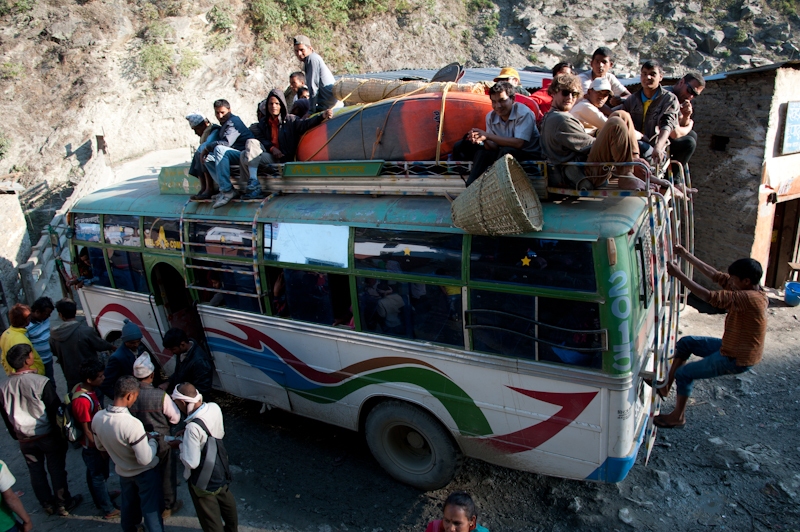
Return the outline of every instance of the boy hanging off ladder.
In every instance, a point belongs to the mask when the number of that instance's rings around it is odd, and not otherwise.
[[[722,339],[707,337],[685,336],[677,344],[666,387],[659,388],[657,392],[664,398],[668,395],[673,382],[677,382],[677,396],[674,410],[668,414],[657,416],[654,421],[656,426],[666,428],[682,428],[686,425],[685,415],[688,399],[691,395],[694,380],[714,378],[723,375],[740,374],[748,371],[762,359],[766,330],[768,297],[758,284],[762,275],[762,266],[752,258],[738,259],[729,266],[727,274],[718,271],[697,258],[680,245],[675,245],[674,253],[696,267],[704,275],[720,285],[724,289],[712,292],[695,282],[682,272],[677,261],[668,263],[668,272],[690,289],[695,296],[716,307],[728,310]],[[686,365],[691,354],[703,359]]]

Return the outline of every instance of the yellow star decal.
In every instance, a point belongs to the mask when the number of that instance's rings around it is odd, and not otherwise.
[[[531,259],[527,257],[526,257],[522,259],[521,259],[523,266],[529,266],[531,261]]]
[[[410,256],[411,252],[411,250],[407,247],[402,251],[404,251],[404,255],[409,256]]]

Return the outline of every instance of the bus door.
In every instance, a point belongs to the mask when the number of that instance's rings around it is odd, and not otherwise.
[[[189,337],[207,349],[202,324],[184,279],[175,267],[166,262],[160,262],[152,268],[151,276],[152,285],[156,294],[155,303],[157,307],[160,321],[166,322],[168,328],[177,327],[186,332]]]

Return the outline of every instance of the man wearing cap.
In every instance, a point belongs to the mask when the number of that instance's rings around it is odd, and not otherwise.
[[[170,425],[177,425],[180,421],[180,412],[170,397],[162,390],[153,386],[155,367],[147,353],[143,353],[136,360],[133,367],[134,376],[138,379],[140,387],[138,398],[129,409],[132,415],[141,421],[147,432],[156,432],[161,436],[158,440],[158,448],[157,455],[159,459],[165,508],[162,513],[162,518],[166,518],[178,511],[183,505],[182,501],[176,499],[176,474],[172,458],[172,451],[165,438],[170,435]]]
[[[530,96],[530,93],[525,88],[521,86],[520,81],[519,74],[517,70],[511,67],[503,67],[499,75],[494,78],[493,82],[506,81],[514,87],[514,93],[526,96]]]
[[[218,141],[218,133],[220,126],[215,124],[211,124],[209,120],[205,118],[201,111],[194,111],[185,117],[196,135],[200,138],[200,145],[193,156],[189,171],[189,175],[198,178],[200,182],[200,192],[192,197],[192,199],[208,199],[204,196],[210,197],[214,192],[214,184],[210,177],[206,168],[202,157],[202,153],[208,143]]]
[[[113,403],[95,415],[91,424],[98,450],[109,454],[115,465],[115,470],[119,477],[121,492],[120,500],[121,512],[121,524],[123,532],[136,532],[139,523],[143,520],[147,532],[163,532],[161,480],[158,467],[157,444],[156,437],[147,433],[142,423],[131,414],[129,409],[137,400],[140,389],[139,383],[131,374],[120,378],[115,384]]]
[[[514,101],[515,97],[514,87],[508,81],[499,81],[488,90],[493,110],[486,115],[486,131],[475,128],[471,129],[462,140],[456,143],[453,150],[453,155],[456,160],[467,161],[472,160],[473,164],[466,186],[471,184],[498,159],[506,154],[510,154],[519,161],[542,160],[542,155],[539,134],[534,113],[526,106]]]
[[[141,329],[137,325],[126,318],[124,320],[120,339],[121,344],[108,360],[105,369],[105,378],[100,387],[101,391],[108,397],[113,397],[115,383],[120,377],[133,374],[133,366],[136,359],[144,348],[141,341],[142,337]]]
[[[552,81],[552,79],[544,79],[541,89],[533,93],[531,97],[537,104],[542,114],[546,114],[550,110],[552,101],[552,96],[548,93],[547,89]],[[568,62],[559,62],[551,70],[553,78],[561,74],[572,74],[574,67],[572,63]]]
[[[609,115],[612,111],[611,107],[619,105],[631,94],[610,71],[613,66],[613,53],[608,47],[600,47],[594,51],[590,64],[591,69],[578,75],[581,85],[582,93],[587,93],[593,80],[597,78],[606,78],[609,82],[612,92],[612,97],[608,105],[603,108],[604,114]]]
[[[611,86],[607,79],[603,77],[594,79],[591,84],[588,93],[571,108],[570,113],[579,120],[588,134],[593,135],[606,124],[607,118],[601,110],[611,96]]]
[[[304,35],[296,35],[294,39],[294,51],[299,60],[304,63],[306,85],[310,90],[311,114],[329,109],[343,108],[343,102],[337,101],[333,94],[334,77],[322,58],[312,49],[310,39]]]
[[[225,449],[222,440],[225,434],[221,409],[216,403],[203,403],[203,397],[192,384],[184,383],[178,385],[173,392],[172,397],[178,407],[186,416],[186,424],[182,443],[171,442],[171,446],[180,448],[180,459],[185,466],[184,477],[189,483],[189,491],[203,532],[236,532],[238,528],[238,516],[235,498],[229,488],[231,477]]]

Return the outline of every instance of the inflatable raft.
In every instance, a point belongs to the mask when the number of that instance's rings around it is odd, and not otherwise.
[[[436,157],[442,109],[442,93],[434,94],[423,94],[385,100],[372,104],[352,107],[338,113],[331,119],[308,131],[300,141],[297,153],[297,161],[360,160],[412,161],[433,161]],[[484,129],[486,114],[492,110],[491,102],[485,94],[457,93],[448,93],[445,99],[440,154],[444,156],[452,151],[455,143],[462,138],[469,129],[476,127]]]

